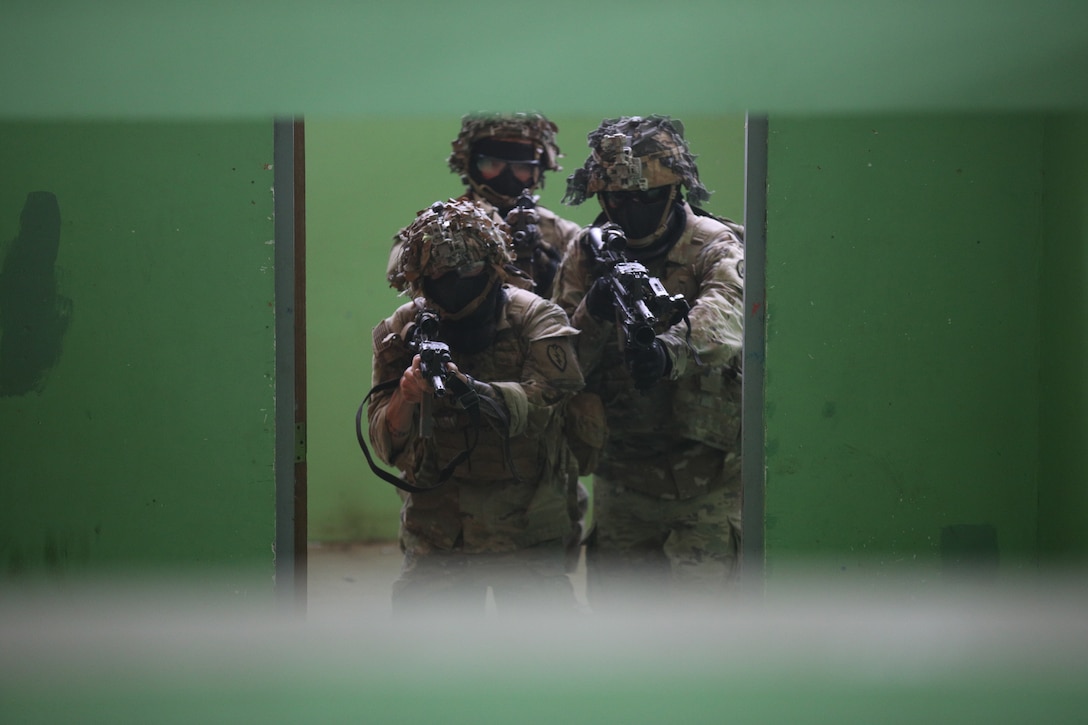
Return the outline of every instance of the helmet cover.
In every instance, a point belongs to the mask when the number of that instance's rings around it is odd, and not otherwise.
[[[687,187],[689,201],[694,204],[706,201],[711,194],[699,181],[695,160],[683,135],[683,124],[666,116],[653,115],[646,117],[633,116],[604,120],[598,128],[588,134],[587,139],[591,154],[582,167],[569,177],[563,203],[576,206],[600,191],[636,191],[677,184]]]
[[[401,248],[397,269],[390,281],[396,288],[407,291],[413,296],[423,295],[423,277],[436,278],[452,270],[470,274],[481,268],[490,267],[502,282],[506,279],[505,265],[512,263],[514,258],[507,226],[497,221],[476,203],[466,200],[449,199],[448,201],[438,201],[418,213],[416,219],[396,235]]]
[[[561,170],[557,160],[562,156],[556,142],[557,126],[540,113],[530,112],[512,113],[481,113],[464,115],[458,137],[451,143],[452,151],[448,159],[448,164],[452,172],[459,174],[463,183],[468,184],[473,144],[483,139],[529,141],[535,144],[542,170],[551,171]],[[543,175],[539,185],[543,186]]]

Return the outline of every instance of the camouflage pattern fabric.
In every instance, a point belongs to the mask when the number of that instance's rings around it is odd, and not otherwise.
[[[584,165],[569,177],[563,203],[577,206],[600,191],[632,191],[679,184],[686,187],[689,202],[697,205],[709,199],[709,193],[699,180],[695,158],[683,136],[683,126],[680,121],[664,116],[653,115],[645,117],[636,116],[607,119],[586,137],[592,153]]]
[[[566,441],[564,430],[567,400],[584,386],[573,345],[574,330],[560,308],[532,293],[508,286],[493,345],[470,356],[451,351],[457,368],[476,379],[478,392],[498,402],[509,414],[508,428],[497,430],[485,423],[479,426],[477,442],[471,456],[454,470],[452,477],[433,491],[405,496],[401,516],[401,542],[406,554],[414,563],[434,554],[505,554],[552,542],[569,543],[576,529],[570,483],[577,474],[577,464]],[[419,486],[434,486],[439,471],[465,448],[475,425],[469,415],[447,398],[433,400],[434,426],[432,438],[421,438],[415,425],[403,447],[395,448],[384,418],[392,392],[376,393],[368,409],[371,441],[381,460],[400,469],[410,483]],[[373,382],[398,378],[412,360],[400,334],[415,317],[422,299],[401,306],[394,314],[375,328]]]
[[[729,226],[713,218],[697,214],[685,202],[677,208],[685,217],[684,231],[665,257],[646,263],[650,274],[659,277],[669,294],[681,293],[690,304],[691,335],[683,321],[657,332],[672,361],[670,374],[643,394],[635,390],[625,362],[617,325],[594,320],[581,301],[592,282],[591,261],[579,240],[569,245],[560,269],[554,300],[571,315],[572,324],[582,331],[578,338],[578,356],[586,377],[586,390],[600,395],[608,420],[608,441],[602,455],[602,465],[627,466],[634,477],[616,481],[659,498],[684,499],[727,485],[717,469],[701,470],[697,455],[689,461],[690,442],[697,442],[739,457],[740,446],[741,360],[743,341],[743,245]]]
[[[538,114],[511,114],[503,116],[466,116],[463,120],[461,133],[453,143],[453,152],[449,160],[451,170],[461,174],[463,183],[468,183],[467,172],[472,142],[491,137],[524,137],[537,143],[541,149],[542,168],[553,171],[560,170],[557,161],[561,155],[555,141],[556,126]],[[402,229],[394,236],[387,265],[386,278],[390,286],[404,294],[419,295],[418,272],[405,274],[401,263],[407,261],[410,269],[414,265],[418,270],[419,262],[403,255],[404,245],[414,231],[411,225]],[[577,223],[564,219],[545,207],[536,206],[537,224],[540,234],[540,245],[557,258],[581,229]],[[584,520],[588,510],[588,491],[575,475],[571,485],[572,532],[568,537],[571,547],[568,555],[569,569],[573,572],[580,555],[580,543],[584,533]],[[550,296],[552,283],[537,280],[531,260],[518,258],[511,249],[510,260],[503,261],[504,271],[503,279],[511,285]],[[499,208],[469,189],[455,202],[475,205],[491,218],[497,228],[505,234],[508,230]],[[542,175],[538,186],[544,186]],[[414,225],[418,228],[418,217]]]
[[[743,331],[743,246],[732,224],[696,212],[685,201],[676,210],[684,215],[684,230],[666,256],[645,263],[651,275],[659,277],[669,294],[681,293],[690,304],[691,337],[683,322],[657,332],[673,363],[669,375],[644,393],[636,391],[625,363],[617,325],[593,319],[582,301],[593,280],[590,258],[579,239],[569,245],[561,265],[554,300],[571,315],[572,324],[581,330],[577,350],[586,378],[586,391],[600,395],[606,412],[609,435],[594,478],[594,504],[598,543],[603,535],[613,555],[635,538],[624,533],[625,517],[609,518],[623,507],[600,497],[622,490],[621,502],[635,501],[645,509],[639,516],[681,536],[690,522],[667,513],[681,506],[697,506],[708,497],[731,497],[738,502],[735,511],[717,508],[718,519],[707,518],[708,534],[740,538],[740,419]],[[672,571],[704,567],[721,572],[721,567],[710,554],[714,549],[680,548],[665,554]],[[587,559],[599,561],[600,546],[587,548]],[[726,550],[722,560],[729,561],[736,555]]]
[[[532,144],[541,171],[532,189],[544,188],[546,172],[562,170],[557,161],[562,155],[556,141],[558,127],[542,114],[534,112],[513,113],[483,113],[467,114],[462,118],[460,131],[451,144],[452,151],[447,160],[450,170],[458,175],[467,190],[458,200],[478,203],[501,225],[505,225],[504,212],[515,205],[516,199],[503,196],[487,198],[486,194],[497,194],[493,191],[482,191],[470,177],[469,173],[473,160],[473,146],[478,142],[492,140],[520,141]],[[569,241],[579,230],[579,225],[560,217],[550,210],[537,206],[543,248],[548,252],[561,253]],[[550,283],[545,283],[532,268],[528,259],[516,259],[514,263],[521,272],[521,276],[510,274],[510,283],[532,290],[545,297],[551,297]],[[386,271],[387,280],[393,288],[403,292],[408,286],[399,273],[400,251],[403,245],[405,229],[394,236]]]
[[[581,229],[577,223],[563,218],[545,207],[537,206],[536,210],[539,216],[539,226],[542,245],[561,254],[579,233]],[[394,237],[387,266],[386,278],[391,287],[404,293],[408,287],[398,271],[401,253],[407,228],[400,230]],[[497,207],[489,202],[476,196],[470,191],[458,198],[457,201],[474,203],[487,213],[497,225],[505,226],[505,221]],[[507,276],[510,283],[525,289],[533,289],[532,269],[526,260],[520,260],[515,258],[512,262],[521,273],[524,283],[508,270]],[[545,293],[541,296],[551,296]]]
[[[472,144],[483,139],[510,139],[531,141],[537,146],[543,171],[561,171],[558,160],[562,155],[556,142],[557,126],[541,114],[533,112],[517,113],[491,113],[469,114],[463,117],[461,129],[456,139],[451,143],[452,151],[448,159],[449,169],[460,176],[462,183],[469,185],[468,173],[471,162]],[[540,186],[544,186],[542,175]]]
[[[598,477],[594,485],[595,515],[598,521],[587,549],[587,594],[596,610],[620,608],[631,604],[646,605],[648,597],[667,597],[670,604],[680,601],[701,605],[721,603],[734,587],[738,574],[741,537],[741,496],[736,486],[729,486],[683,500],[667,501],[631,490]],[[728,476],[739,482],[739,459],[727,466],[733,471]]]
[[[422,294],[422,279],[427,276],[437,277],[445,272],[463,269],[473,265],[490,266],[501,280],[506,278],[506,266],[513,262],[513,253],[505,223],[494,219],[483,208],[469,200],[461,199],[436,202],[426,209],[419,211],[414,221],[396,235],[399,250],[390,284],[415,296]]]

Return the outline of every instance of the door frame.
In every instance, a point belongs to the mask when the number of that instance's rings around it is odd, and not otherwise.
[[[745,182],[744,205],[745,238],[744,313],[744,358],[742,388],[742,524],[743,528],[741,577],[751,586],[761,587],[765,574],[765,453],[764,388],[766,328],[766,223],[768,156],[768,120],[766,115],[747,114],[745,128]]]
[[[274,119],[274,185],[275,349],[276,404],[275,409],[275,578],[277,598],[291,609],[305,612],[307,593],[307,502],[306,427],[305,234],[305,136],[303,119],[299,118]]]
[[[276,308],[276,583],[280,598],[305,611],[307,574],[306,380],[305,281],[305,131],[302,118],[276,119],[274,139]],[[765,517],[764,377],[766,330],[766,233],[768,116],[748,113],[745,123],[745,161],[744,224],[745,228],[744,367],[742,402],[742,578],[748,583],[760,587],[765,575]],[[282,405],[284,389],[293,389],[294,405]]]

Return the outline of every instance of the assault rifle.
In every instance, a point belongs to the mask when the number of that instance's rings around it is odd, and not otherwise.
[[[525,188],[521,193],[514,208],[509,211],[506,217],[506,222],[510,229],[518,267],[531,276],[535,283],[535,292],[542,297],[549,298],[559,261],[559,253],[543,244],[539,224],[539,215],[536,209],[536,201],[529,188]]]
[[[375,475],[402,490],[411,493],[425,493],[433,490],[450,478],[457,467],[469,458],[478,440],[481,398],[472,387],[450,369],[451,357],[448,345],[435,338],[439,327],[439,319],[433,311],[421,309],[410,327],[404,331],[405,344],[412,353],[420,356],[422,373],[432,385],[435,394],[423,396],[420,408],[420,437],[427,438],[433,434],[433,418],[431,407],[434,397],[444,397],[451,391],[456,397],[456,405],[465,410],[470,419],[470,430],[474,435],[468,442],[465,448],[440,470],[433,486],[418,486],[392,474],[377,465],[367,446],[363,429],[364,411],[368,402],[375,393],[393,390],[400,384],[399,376],[380,382],[372,387],[363,400],[356,413],[356,431],[358,443]]]
[[[434,397],[441,398],[447,394],[451,378],[456,378],[448,365],[452,361],[449,346],[436,338],[440,321],[435,313],[429,310],[421,310],[417,316],[412,334],[406,342],[409,351],[420,356],[420,367],[422,375],[433,385]],[[433,430],[433,416],[431,410],[432,396],[424,395],[420,411],[420,437],[430,437]]]
[[[649,275],[647,268],[639,262],[628,260],[625,254],[626,239],[619,226],[609,223],[599,227],[591,225],[586,236],[587,245],[595,260],[598,278],[607,285],[611,293],[622,343],[628,348],[647,349],[653,345],[656,334],[655,325],[663,319],[670,326],[684,319],[690,329],[688,314],[690,306],[682,294],[669,295],[659,278]]]

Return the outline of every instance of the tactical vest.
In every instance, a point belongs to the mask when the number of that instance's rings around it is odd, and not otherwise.
[[[477,427],[465,412],[444,404],[434,404],[434,428],[432,440],[411,439],[412,450],[398,459],[415,470],[406,472],[413,485],[430,486],[441,469],[463,451],[475,435],[479,436],[469,458],[456,468],[450,480],[432,493],[410,495],[402,521],[414,540],[442,549],[454,548],[458,539],[466,552],[503,551],[569,536],[571,522],[567,489],[574,463],[563,437],[563,417],[549,410],[529,408],[524,421],[524,432],[507,439],[506,430],[493,428],[485,422]],[[459,370],[481,381],[520,381],[529,359],[532,332],[539,336],[572,334],[572,328],[552,328],[532,319],[534,306],[547,303],[532,293],[506,287],[505,324],[502,324],[490,348],[473,355],[453,354]],[[376,346],[376,360],[386,376],[409,365],[412,357],[398,335],[388,334],[388,329],[404,328],[415,316],[416,304],[400,307],[384,330],[388,345]]]
[[[659,380],[645,395],[634,390],[618,345],[607,346],[592,387],[600,391],[608,415],[610,442],[601,473],[628,487],[652,495],[685,498],[729,484],[724,475],[710,475],[740,456],[742,363],[740,354],[690,369],[677,380]],[[670,294],[682,293],[689,303],[695,303],[703,273],[701,254],[708,243],[721,237],[722,222],[688,212],[686,233],[666,257],[646,264],[650,274],[659,277]],[[693,441],[722,452],[720,456],[692,453],[701,463],[693,466],[677,453],[689,445],[682,441]]]

